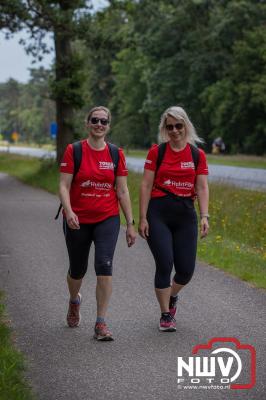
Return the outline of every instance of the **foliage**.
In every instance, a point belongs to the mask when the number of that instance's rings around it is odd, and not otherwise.
[[[265,86],[266,80],[266,3],[259,0],[185,0],[112,0],[107,7],[92,14],[87,6],[89,2],[79,0],[71,1],[6,1],[7,6],[2,6],[1,27],[7,26],[11,32],[25,24],[31,30],[33,38],[41,40],[39,46],[33,40],[27,48],[38,57],[48,49],[43,48],[42,35],[47,31],[54,33],[56,55],[54,69],[50,77],[52,96],[56,103],[59,137],[56,143],[60,155],[66,144],[81,134],[85,115],[90,107],[101,104],[109,107],[114,115],[110,139],[123,146],[147,147],[157,140],[157,133],[160,116],[168,106],[179,104],[187,110],[199,134],[206,142],[205,150],[210,150],[213,139],[218,136],[222,136],[226,144],[227,151],[263,155],[266,151],[266,126],[265,122],[266,108]],[[5,120],[8,121],[7,114],[17,109],[13,99],[11,103],[4,105]],[[26,110],[22,116],[22,120],[32,126]]]
[[[37,143],[43,143],[48,141],[50,136],[50,123],[55,120],[55,109],[54,104],[49,97],[49,90],[48,81],[50,73],[42,68],[36,70],[32,69],[30,82],[26,84],[21,84],[12,79],[4,83],[0,84],[0,123],[1,131],[6,139],[10,140],[12,132],[17,131],[20,135],[20,140],[27,142],[33,141]]]
[[[59,0],[55,1],[45,0],[24,0],[12,2],[14,1],[5,1],[1,8],[4,17],[1,20],[1,27],[6,29],[10,32],[16,31],[26,26],[30,33],[32,40],[26,46],[28,51],[32,53],[36,58],[41,58],[41,53],[49,51],[44,41],[45,34],[49,32],[53,33],[55,50],[55,65],[54,78],[51,86],[52,96],[56,104],[56,118],[58,127],[57,142],[57,161],[60,162],[64,150],[67,144],[73,140],[74,132],[74,124],[73,120],[74,110],[80,107],[83,103],[80,93],[83,81],[82,76],[82,68],[81,59],[79,59],[73,48],[73,43],[82,33],[82,26],[84,29],[84,21],[89,22],[89,2],[85,0]],[[13,25],[14,18],[18,23]]]
[[[114,114],[113,136],[119,144],[145,147],[157,140],[157,132],[160,115],[164,109],[173,104],[179,104],[185,107],[195,124],[200,134],[206,141],[209,149],[214,136],[224,136],[228,151],[262,154],[266,151],[265,116],[266,111],[265,90],[265,27],[266,6],[262,1],[234,0],[220,2],[203,0],[172,1],[158,0],[141,0],[139,1],[112,1],[104,11],[95,15],[91,25],[97,49],[89,42],[88,47],[93,49],[94,59],[98,61],[97,68],[100,75],[93,75],[93,85],[100,87],[103,81],[111,88],[112,98],[95,96],[92,91],[91,97],[96,103],[102,100],[109,105]],[[101,73],[101,67],[107,63],[112,66],[112,73]],[[105,42],[101,36],[103,31],[110,45],[109,49],[105,47]],[[104,60],[102,65],[101,58],[103,52],[104,45]],[[119,24],[117,16],[120,12]]]

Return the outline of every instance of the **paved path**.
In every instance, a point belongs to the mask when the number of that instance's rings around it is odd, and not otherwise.
[[[83,286],[82,325],[76,329],[66,328],[65,317],[68,299],[65,278],[67,266],[67,256],[62,231],[62,224],[53,220],[58,204],[56,197],[44,191],[29,187],[4,174],[0,174],[0,288],[6,292],[7,309],[16,333],[16,341],[29,363],[28,378],[31,382],[39,400],[178,400],[222,399],[261,400],[265,397],[265,361],[266,357],[265,332],[266,294],[210,266],[198,265],[193,280],[183,291],[180,301],[177,320],[177,333],[160,333],[157,329],[159,314],[153,291],[153,261],[145,242],[139,238],[133,249],[128,249],[125,242],[125,233],[122,227],[114,263],[114,290],[108,318],[116,338],[115,342],[99,343],[92,339],[95,314],[94,284],[95,278],[91,258],[88,273]],[[190,357],[193,345],[204,343],[214,337],[235,337],[242,342],[254,345],[257,352],[257,384],[252,390],[206,390],[178,389],[176,379],[176,362],[178,356]]]
[[[241,187],[249,189],[266,191],[266,170],[264,169],[247,168],[217,165],[209,164],[209,180],[232,184]],[[55,157],[55,151],[47,151],[40,149],[31,148],[13,147],[8,148],[0,146],[0,152],[9,151],[16,154],[30,155],[36,157],[42,157],[44,158]],[[142,173],[144,163],[144,159],[132,157],[127,156],[127,164],[129,169],[134,171]]]

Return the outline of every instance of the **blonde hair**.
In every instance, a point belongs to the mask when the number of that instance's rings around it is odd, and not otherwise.
[[[108,116],[109,126],[111,122],[111,114],[110,110],[106,107],[102,106],[97,106],[95,107],[94,107],[89,111],[85,122],[88,123],[92,115],[95,111],[101,111],[101,110],[105,112]]]
[[[165,142],[169,141],[169,137],[168,132],[166,128],[166,120],[168,116],[170,116],[174,118],[183,122],[185,126],[186,136],[188,143],[190,143],[194,145],[197,143],[202,143],[205,141],[204,140],[200,138],[197,134],[195,129],[186,112],[182,107],[178,106],[172,106],[165,110],[161,117],[159,127],[159,132],[158,137],[160,142]]]

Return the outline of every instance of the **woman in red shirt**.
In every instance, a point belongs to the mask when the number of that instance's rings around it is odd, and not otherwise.
[[[74,168],[73,151],[73,144],[68,145],[62,160],[60,168],[60,187],[59,192],[63,209],[65,238],[69,256],[69,269],[67,279],[70,296],[69,306],[67,316],[67,322],[70,327],[77,327],[80,322],[80,311],[81,297],[80,290],[83,278],[87,270],[88,259],[91,243],[94,242],[95,248],[95,269],[97,277],[96,295],[97,307],[97,314],[94,337],[98,340],[113,340],[113,336],[108,327],[105,320],[108,305],[112,290],[112,262],[120,227],[119,208],[119,203],[127,221],[126,238],[129,247],[134,244],[136,236],[129,193],[127,186],[127,177],[128,173],[124,155],[122,149],[117,149],[120,154],[115,177],[113,161],[105,139],[110,128],[111,116],[110,112],[106,107],[95,107],[89,112],[86,123],[89,137],[81,142],[82,150],[82,158],[79,170],[73,179]]]
[[[198,164],[195,168],[191,145],[202,141],[197,135],[192,124],[183,108],[175,106],[167,109],[162,115],[159,127],[159,133],[162,141],[167,143],[162,162],[157,171],[157,164],[159,145],[153,145],[150,149],[145,164],[140,193],[140,214],[139,233],[147,242],[154,257],[156,266],[155,281],[155,291],[161,310],[161,315],[159,327],[160,331],[176,331],[176,325],[175,316],[176,312],[177,294],[190,280],[194,272],[197,246],[197,216],[194,207],[194,200],[197,196],[200,213],[200,225],[201,237],[205,237],[208,233],[209,226],[208,221],[208,207],[209,195],[207,178],[208,170],[205,154],[201,149],[193,148],[198,156]],[[174,264],[175,274],[171,283],[171,274]]]

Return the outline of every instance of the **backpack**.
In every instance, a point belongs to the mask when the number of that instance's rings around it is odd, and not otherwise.
[[[163,160],[166,149],[166,142],[163,143],[161,143],[158,147],[158,156],[156,166],[156,174]],[[197,170],[199,161],[199,150],[196,146],[189,143],[189,144],[191,151],[192,157],[195,167],[195,171]]]
[[[82,159],[82,143],[83,142],[80,141],[73,143],[73,153],[74,169],[72,182],[73,182],[80,168],[81,163]],[[115,145],[109,142],[107,142],[107,143],[112,160],[114,167],[114,174],[116,178],[117,169],[119,161],[119,154],[118,147]],[[62,208],[61,202],[54,220],[58,219],[60,212]]]
[[[166,142],[162,143],[158,146],[158,155],[156,165],[156,169],[155,174],[156,174],[163,160],[165,154],[166,148]],[[189,143],[190,148],[195,168],[195,172],[197,170],[199,162],[199,150],[196,146]],[[172,197],[176,199],[180,198],[181,199],[186,202],[186,198],[183,199],[183,198],[171,192],[164,188],[159,187],[160,190],[166,193]]]

